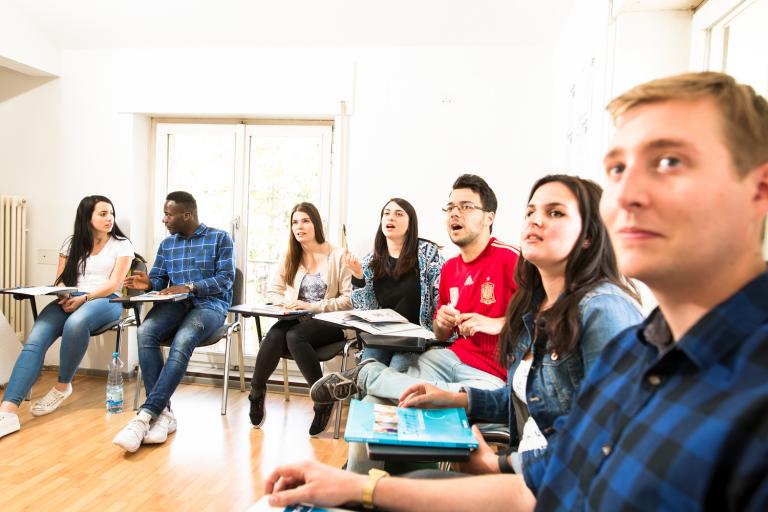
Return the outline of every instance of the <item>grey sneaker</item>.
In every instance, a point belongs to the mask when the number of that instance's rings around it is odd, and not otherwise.
[[[170,410],[166,409],[151,423],[150,429],[144,437],[143,442],[145,444],[157,444],[164,443],[167,439],[168,435],[174,433],[177,428],[177,422],[174,416]]]
[[[310,390],[310,396],[316,404],[332,404],[337,401],[345,400],[360,390],[357,384],[357,377],[361,369],[367,364],[377,362],[372,357],[362,361],[355,367],[349,370],[342,372],[335,372],[324,376],[314,383]]]
[[[46,415],[56,410],[66,398],[72,394],[72,386],[70,382],[64,392],[59,391],[54,387],[42,398],[32,405],[30,411],[33,416],[41,416]]]

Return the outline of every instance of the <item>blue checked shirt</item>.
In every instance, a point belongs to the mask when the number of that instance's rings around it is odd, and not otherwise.
[[[559,418],[555,425],[557,433],[546,457],[526,467],[525,481],[537,496],[537,510],[666,511],[704,510],[721,511],[768,511],[768,273],[763,273],[734,295],[708,313],[674,345],[664,317],[657,308],[645,322],[622,333],[607,346],[585,380],[570,415]]]
[[[193,281],[196,290],[191,299],[195,307],[214,310],[226,314],[232,302],[232,288],[235,276],[232,239],[227,232],[201,224],[189,239],[177,233],[164,239],[159,246],[154,263],[149,275],[152,290],[161,290],[169,286],[182,285]]]

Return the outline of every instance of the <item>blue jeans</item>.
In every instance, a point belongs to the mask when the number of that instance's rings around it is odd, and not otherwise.
[[[412,352],[398,352],[383,348],[375,348],[364,346],[361,357],[363,361],[368,358],[372,358],[381,363],[391,368],[400,372],[406,372],[409,366],[416,363],[419,354]]]
[[[42,368],[46,352],[60,335],[61,339],[58,383],[70,383],[87,349],[91,334],[103,326],[119,319],[122,309],[120,304],[109,302],[108,298],[100,298],[85,303],[72,313],[66,313],[54,300],[42,310],[33,326],[29,336],[14,366],[3,400],[19,405],[38,377]]]
[[[447,391],[458,392],[463,386],[484,389],[493,389],[503,387],[506,383],[498,377],[463,363],[454,352],[448,349],[431,349],[419,355],[403,373],[378,362],[368,364],[361,369],[357,377],[357,385],[368,394],[379,398],[397,401],[405,390],[412,385],[423,382],[427,382]]]
[[[193,350],[203,341],[210,337],[224,322],[226,314],[212,310],[194,307],[190,301],[155,304],[138,329],[139,360],[147,398],[141,408],[154,417],[160,414],[168,405],[171,397],[184,376]],[[172,338],[172,342],[167,359],[164,364],[159,342]]]

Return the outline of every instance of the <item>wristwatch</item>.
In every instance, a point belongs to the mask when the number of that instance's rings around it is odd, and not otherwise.
[[[379,480],[384,477],[390,476],[388,472],[374,468],[369,470],[368,479],[363,488],[361,501],[364,508],[367,509],[374,509],[373,497],[376,486]]]
[[[505,450],[498,455],[498,460],[500,472],[503,474],[514,474],[515,472],[513,467],[509,461],[509,451]]]
[[[191,292],[189,293],[194,295],[196,291],[196,288],[194,282],[187,282],[189,283],[185,283],[184,286],[188,287],[190,291]]]

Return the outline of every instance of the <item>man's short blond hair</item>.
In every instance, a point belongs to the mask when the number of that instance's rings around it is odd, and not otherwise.
[[[727,74],[715,72],[698,72],[678,75],[650,81],[637,86],[612,100],[606,107],[615,122],[622,114],[635,107],[646,104],[671,100],[697,100],[709,97],[714,99],[722,115],[726,147],[729,148],[736,171],[742,176],[764,163],[768,162],[768,103],[765,98],[757,94],[751,86],[737,83],[735,79]]]

